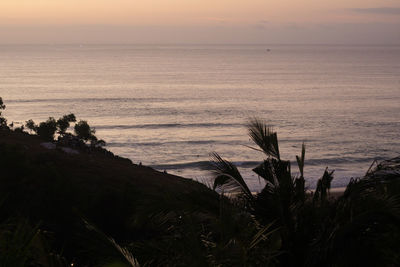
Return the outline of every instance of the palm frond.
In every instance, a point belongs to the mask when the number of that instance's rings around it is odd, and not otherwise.
[[[302,147],[301,156],[296,156],[296,158],[299,169],[301,177],[304,177],[304,169],[305,153],[305,145],[303,141]]]
[[[279,182],[275,174],[275,166],[276,160],[272,159],[273,160],[264,160],[263,162],[253,169],[252,169],[258,176],[263,178],[267,184],[269,184],[274,187],[278,186]]]
[[[118,252],[118,253],[130,266],[135,267],[140,267],[140,265],[133,255],[132,254],[127,248],[121,246],[111,237],[110,237],[103,232],[85,219],[83,219],[83,221],[87,229],[96,233],[99,238],[104,242],[107,243]]]
[[[278,144],[277,133],[273,131],[273,129],[267,126],[265,122],[255,118],[256,119],[251,119],[249,123],[247,124],[249,136],[253,140],[255,144],[259,146],[263,152],[267,155],[275,158],[280,159],[279,147]]]
[[[271,229],[275,222],[273,222],[268,224],[257,232],[254,236],[250,243],[248,248],[249,250],[253,248],[259,244],[261,242],[266,240],[271,235],[275,232],[279,230],[279,228]]]
[[[330,189],[331,187],[331,183],[334,177],[333,175],[334,171],[335,170],[329,171],[327,166],[322,177],[318,180],[316,189],[314,194],[313,201],[317,201],[320,199],[322,202],[326,200]]]
[[[295,190],[297,199],[302,201],[303,203],[304,201],[306,196],[305,193],[305,180],[304,175],[305,155],[305,146],[304,141],[302,145],[301,156],[297,156],[296,154],[296,160],[299,168],[300,176],[300,177],[295,178]]]
[[[290,166],[290,162],[288,161],[279,160],[274,158],[270,158],[265,160],[259,165],[253,169],[254,172],[265,180],[267,184],[273,187],[280,187],[289,188],[293,187],[293,183],[291,175]]]
[[[37,239],[40,233],[39,226],[31,227],[27,220],[22,220],[13,225],[13,222],[7,222],[0,225],[0,266],[26,266],[33,255],[34,245],[35,240]]]
[[[398,172],[382,169],[377,169],[369,172],[365,177],[356,179],[352,178],[347,186],[345,191],[343,195],[344,198],[354,198],[356,199],[373,194],[380,195],[378,194],[387,195],[392,195],[398,194],[398,188],[400,188],[400,176]]]
[[[212,164],[214,165],[216,176],[214,182],[213,188],[214,190],[218,187],[225,189],[227,189],[231,192],[238,193],[244,193],[248,198],[253,198],[251,192],[243,178],[237,168],[234,164],[228,161],[221,158],[218,153],[214,152],[211,157]]]

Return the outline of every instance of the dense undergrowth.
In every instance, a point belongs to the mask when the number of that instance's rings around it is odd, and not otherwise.
[[[0,113],[0,266],[375,266],[398,266],[400,262],[400,179],[398,172],[385,175],[377,175],[380,165],[360,179],[352,179],[342,196],[332,198],[329,193],[333,172],[325,170],[313,194],[305,189],[305,145],[297,158],[298,176],[293,176],[290,161],[281,159],[277,135],[260,120],[251,120],[248,125],[249,135],[265,158],[253,169],[267,185],[259,194],[253,194],[235,166],[215,153],[212,161],[215,172],[214,187],[220,194],[196,182],[157,172],[147,167],[134,165],[129,161],[115,156],[100,146],[105,144],[94,137],[94,130],[85,122],[77,122],[72,114],[37,124],[28,120],[26,127],[37,135],[28,134],[23,128],[13,128]],[[49,151],[39,145],[44,141],[53,142],[57,148]],[[61,151],[59,147],[71,147],[80,153],[72,155]],[[74,133],[67,133],[71,123],[75,123]],[[6,108],[0,97],[0,110]]]

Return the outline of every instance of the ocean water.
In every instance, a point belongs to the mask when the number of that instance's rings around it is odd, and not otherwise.
[[[252,190],[259,190],[264,185],[251,170],[264,158],[263,154],[245,147],[251,145],[245,125],[249,118],[257,117],[263,119],[278,132],[282,158],[293,160],[292,171],[297,174],[295,156],[300,154],[302,141],[306,143],[306,157],[305,174],[308,186],[312,188],[326,167],[335,171],[334,187],[345,186],[351,177],[363,176],[373,161],[391,158],[400,154],[400,46],[340,46],[198,45],[48,45],[22,46],[0,46],[0,94],[8,107],[3,114],[17,125],[29,119],[41,121],[50,116],[57,117],[72,112],[79,118],[87,120],[97,131],[97,136],[107,141],[107,148],[119,155],[169,173],[208,182],[212,176],[209,153],[216,151],[223,157],[236,163]]]

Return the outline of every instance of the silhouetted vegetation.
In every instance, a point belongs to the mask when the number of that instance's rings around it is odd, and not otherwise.
[[[42,138],[47,141],[53,141],[54,139],[54,135],[57,129],[57,125],[56,121],[53,117],[49,117],[49,118],[47,121],[43,122],[42,121],[36,129],[37,134]]]
[[[247,125],[250,136],[263,158],[253,170],[265,183],[263,190],[256,194],[251,192],[236,166],[216,153],[212,156],[215,175],[213,187],[219,194],[200,183],[155,171],[150,168],[132,164],[129,160],[120,158],[102,148],[96,149],[95,131],[84,121],[77,122],[73,113],[56,120],[51,118],[37,125],[30,119],[25,126],[37,136],[5,126],[0,128],[0,266],[248,266],[398,266],[400,262],[400,158],[377,165],[362,178],[352,179],[341,196],[332,197],[329,191],[334,171],[325,170],[314,192],[307,190],[304,172],[306,165],[306,148],[303,143],[300,153],[296,158],[299,174],[294,176],[290,161],[281,158],[277,134],[262,121],[254,119]],[[57,147],[78,149],[79,154],[69,155],[58,149],[47,149],[41,145],[45,141],[53,142]],[[69,131],[73,122],[74,134]],[[1,110],[5,107],[0,97]]]
[[[6,107],[3,102],[2,98],[0,96],[0,128],[6,127],[7,125],[7,121],[2,115],[2,109],[3,111]]]
[[[277,258],[278,265],[289,266],[394,266],[399,265],[400,245],[400,173],[400,158],[397,172],[387,173],[380,176],[372,175],[378,171],[380,166],[370,175],[361,179],[351,180],[342,196],[335,198],[328,197],[334,172],[326,170],[318,181],[315,192],[305,190],[304,166],[305,158],[305,145],[302,146],[301,156],[296,156],[300,176],[292,175],[290,161],[281,159],[279,150],[277,134],[262,121],[255,119],[248,124],[249,135],[257,146],[252,148],[263,153],[266,157],[253,171],[266,182],[265,188],[259,193],[253,196],[237,168],[231,163],[215,153],[213,157],[213,161],[216,171],[214,187],[230,192],[242,200],[243,209],[247,211],[263,224],[272,224],[274,230],[278,230],[282,242],[281,253]]]
[[[56,121],[53,117],[49,117],[47,121],[38,123],[40,124],[38,125],[31,119],[25,122],[25,127],[31,131],[35,133],[45,141],[53,142],[55,138],[55,134],[58,134],[58,138],[56,143],[62,145],[66,146],[79,147],[84,147],[87,142],[90,142],[90,146],[95,147],[101,147],[106,145],[106,142],[103,140],[99,140],[95,135],[95,129],[90,127],[87,121],[81,120],[74,125],[74,129],[75,135],[71,133],[67,132],[68,128],[72,125],[69,124],[76,122],[76,118],[74,114],[71,113],[60,118]]]
[[[94,135],[96,131],[90,127],[87,121],[81,120],[74,126],[74,130],[78,138],[87,142],[89,141],[92,146],[98,145],[102,146],[105,145],[105,141],[103,140],[98,140],[96,136]]]
[[[76,122],[76,118],[74,114],[70,113],[72,114],[66,115],[65,115],[57,120],[56,125],[57,123],[58,133],[61,135],[65,135],[67,130],[70,126],[71,121],[72,122]]]
[[[37,127],[35,123],[31,118],[30,120],[26,121],[25,126],[31,131],[36,133],[37,131]]]

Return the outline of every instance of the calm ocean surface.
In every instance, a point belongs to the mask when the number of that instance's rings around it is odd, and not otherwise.
[[[391,46],[227,46],[223,45],[215,46],[101,46],[48,45],[44,46],[0,46],[0,95],[8,106],[4,114],[9,121],[22,122],[31,119],[38,121],[72,112],[96,128],[98,137],[108,141],[108,149],[117,154],[167,172],[204,181],[210,178],[209,154],[214,151],[237,164],[253,190],[258,190],[263,186],[251,171],[264,156],[246,147],[251,144],[244,124],[252,117],[264,118],[278,133],[282,158],[295,161],[295,156],[300,154],[302,141],[307,144],[305,172],[309,187],[313,187],[326,167],[336,170],[333,185],[337,187],[346,185],[350,177],[363,176],[374,159],[386,159],[400,155],[400,47]],[[291,169],[297,173],[297,165],[293,164]]]

